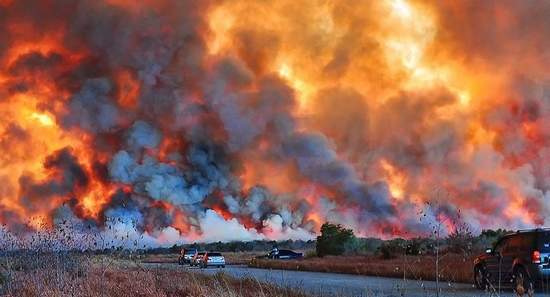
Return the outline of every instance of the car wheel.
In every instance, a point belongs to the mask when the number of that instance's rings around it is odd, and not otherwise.
[[[482,265],[476,265],[474,268],[474,284],[477,289],[481,290],[485,290],[487,287],[487,279],[486,270],[484,266]]]
[[[514,279],[514,290],[519,296],[523,296],[525,295],[529,296],[533,296],[534,292],[534,284],[524,268],[523,267],[519,267],[515,269],[513,277]]]
[[[225,265],[220,266],[223,268],[225,268]]]

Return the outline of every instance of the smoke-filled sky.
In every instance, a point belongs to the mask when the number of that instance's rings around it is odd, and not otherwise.
[[[453,232],[458,225],[477,231],[486,228],[520,228],[545,225],[550,214],[550,45],[550,3],[541,1],[415,1],[411,0],[355,1],[258,1],[0,0],[0,221],[10,233],[26,234],[70,223],[75,230],[131,234],[148,245],[193,241],[312,238],[325,220],[346,225],[362,236],[410,237],[429,233],[434,224],[442,224],[446,232]]]

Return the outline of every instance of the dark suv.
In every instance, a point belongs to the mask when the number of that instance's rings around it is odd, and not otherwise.
[[[549,261],[550,253],[550,229],[535,229],[531,230],[521,230],[514,233],[503,236],[492,248],[487,249],[485,254],[478,256],[474,261],[474,282],[477,288],[481,289],[492,288],[503,286],[512,286],[515,290],[532,291],[536,285],[548,280],[550,273],[550,265]]]
[[[268,259],[299,259],[303,257],[303,253],[299,253],[289,250],[275,250],[270,252],[267,256]]]

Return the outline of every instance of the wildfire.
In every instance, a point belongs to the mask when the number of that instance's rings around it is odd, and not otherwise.
[[[95,222],[99,231],[108,224],[108,217],[137,221],[136,231],[161,239],[163,245],[172,238],[201,239],[204,220],[226,222],[251,238],[313,233],[327,220],[348,224],[363,234],[414,236],[430,229],[406,224],[430,201],[433,187],[452,192],[431,215],[450,221],[443,228],[454,231],[453,210],[463,209],[462,220],[478,229],[544,224],[548,213],[544,204],[548,197],[548,132],[547,50],[543,18],[531,8],[519,3],[504,8],[480,2],[475,4],[393,0],[354,3],[347,1],[219,1],[211,2],[106,0],[68,6],[56,0],[38,3],[31,9],[22,9],[17,1],[0,0],[2,33],[0,47],[0,224],[27,225],[36,230],[53,225],[59,215]]]
[[[393,197],[400,200],[404,198],[405,194],[405,189],[407,178],[405,174],[401,172],[386,160],[382,159],[380,164],[385,172],[386,176],[389,186],[390,191]]]
[[[315,89],[309,84],[305,81],[298,77],[291,67],[287,63],[282,63],[278,69],[278,74],[283,78],[289,81],[290,85],[295,89],[297,93],[297,97],[299,105],[299,112],[304,115],[309,109],[308,104],[309,106],[311,98],[315,92]]]
[[[45,126],[52,126],[55,124],[52,118],[47,114],[40,113],[36,112],[32,112],[30,117],[33,119],[37,120],[39,123]]]
[[[92,180],[89,193],[81,194],[80,203],[83,209],[84,215],[86,217],[94,219],[98,219],[99,215],[109,201],[110,197],[116,192],[117,188],[103,185],[95,180]]]

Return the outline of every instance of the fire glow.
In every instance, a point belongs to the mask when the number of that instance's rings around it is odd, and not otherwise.
[[[497,6],[488,2],[438,3],[408,0],[367,1],[360,4],[343,1],[144,1],[139,4],[128,1],[80,1],[70,5],[60,1],[30,1],[0,1],[0,25],[7,30],[0,40],[0,222],[12,230],[31,232],[55,226],[61,221],[93,225],[94,232],[103,232],[113,226],[147,237],[150,244],[166,244],[188,240],[311,238],[325,220],[347,225],[363,236],[415,236],[430,233],[430,223],[446,218],[446,233],[455,230],[454,223],[466,224],[475,230],[497,227],[516,228],[548,224],[550,191],[550,109],[545,18],[533,11],[550,11],[550,4],[538,3],[526,9],[520,1]],[[419,220],[418,211],[434,200],[438,206],[427,212],[428,219]]]

